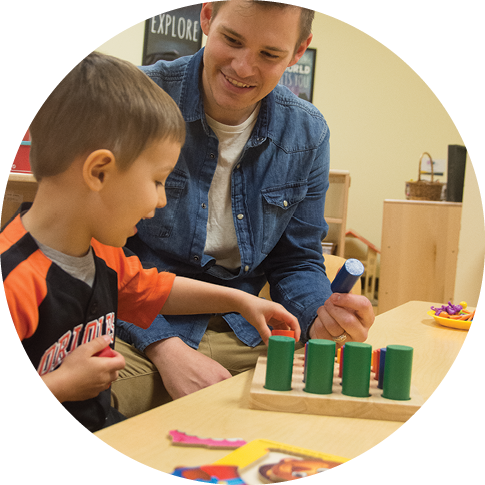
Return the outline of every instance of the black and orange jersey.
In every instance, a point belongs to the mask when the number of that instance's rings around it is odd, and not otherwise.
[[[162,308],[170,292],[175,275],[167,272],[160,272],[155,268],[144,268],[138,258],[126,249],[109,247],[92,240],[96,272],[93,287],[70,275],[44,255],[33,238],[24,228],[19,215],[0,233],[0,249],[2,273],[7,301],[15,327],[27,354],[40,375],[53,371],[62,364],[63,359],[75,348],[101,335],[110,335],[114,347],[115,324],[117,317],[144,328],[148,327]],[[81,402],[64,403],[65,407],[83,424],[90,430],[100,429],[110,407],[110,390],[101,393],[96,398]]]

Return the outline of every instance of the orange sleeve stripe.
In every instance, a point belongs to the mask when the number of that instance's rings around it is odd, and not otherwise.
[[[46,296],[47,292],[46,275],[51,265],[51,261],[43,255],[42,251],[38,250],[27,259],[23,261],[9,274],[4,283],[5,290],[7,301],[13,321],[20,339],[22,340],[33,335],[37,328],[38,324],[38,308]]]
[[[168,272],[163,273],[159,273],[157,269],[153,269],[143,271],[152,273],[151,278],[140,278],[132,282],[139,290],[140,298],[136,301],[133,299],[125,299],[121,292],[119,297],[118,308],[119,318],[125,320],[145,329],[149,327],[155,318],[161,311],[169,295],[176,275]],[[134,288],[130,288],[131,293]]]
[[[18,215],[4,230],[1,234],[0,241],[0,254],[2,254],[12,246],[16,242],[23,237],[27,233],[21,222],[20,215]]]
[[[127,257],[122,248],[116,248],[103,245],[92,239],[92,244],[96,254],[102,258],[110,268],[118,273],[118,317],[143,328],[148,328],[154,319],[160,312],[170,293],[176,275],[168,272],[159,272],[156,268],[144,269],[137,256]]]

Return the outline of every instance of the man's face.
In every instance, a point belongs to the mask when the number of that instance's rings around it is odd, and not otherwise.
[[[294,7],[282,9],[261,7],[256,4],[249,4],[244,0],[231,0],[222,5],[215,18],[211,18],[212,7],[210,3],[202,5],[201,26],[207,37],[202,78],[205,110],[208,115],[220,122],[231,125],[240,124],[248,118],[259,101],[272,91],[279,81],[286,68],[296,63],[304,53],[311,40],[311,36],[294,51],[299,35],[300,8]]]

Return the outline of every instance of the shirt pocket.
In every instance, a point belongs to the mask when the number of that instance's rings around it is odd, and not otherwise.
[[[172,233],[180,203],[187,182],[187,178],[186,174],[175,169],[166,180],[165,184],[165,188],[167,203],[165,207],[157,210],[153,218],[142,220],[139,224],[142,228],[143,232],[152,236],[165,238],[169,237]]]
[[[299,203],[305,198],[308,189],[308,185],[306,181],[303,182],[295,182],[280,186],[263,189],[261,192],[263,200],[263,223],[262,232],[263,236],[262,253],[269,254],[279,240],[286,229]]]

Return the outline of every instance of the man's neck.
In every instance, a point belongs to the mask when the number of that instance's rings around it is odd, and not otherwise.
[[[213,119],[218,122],[225,125],[233,126],[237,126],[243,123],[250,117],[257,105],[254,105],[249,108],[242,111],[230,111],[222,109],[212,109],[205,106],[205,113]]]

